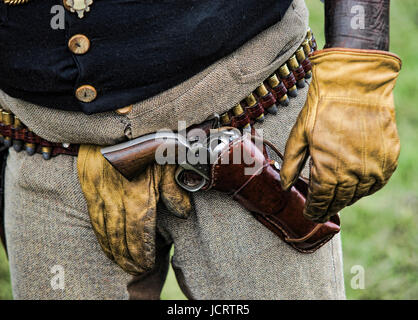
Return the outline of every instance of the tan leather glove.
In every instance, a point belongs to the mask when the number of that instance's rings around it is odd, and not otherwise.
[[[78,170],[79,178],[83,192],[87,201],[88,209],[92,225],[98,240],[103,250],[110,259],[114,261],[127,272],[134,275],[138,275],[151,269],[155,262],[155,241],[156,207],[160,197],[169,210],[180,217],[186,217],[192,209],[188,193],[179,187],[174,180],[174,172],[176,167],[172,165],[168,166],[152,165],[132,181],[128,181],[107,162],[101,154],[99,146],[87,145],[81,145],[78,160]]]
[[[401,61],[396,55],[382,51],[333,48],[316,52],[311,58],[313,69],[313,78],[306,103],[300,113],[287,141],[281,175],[283,188],[288,190],[295,181],[309,156],[311,157],[311,170],[309,192],[304,213],[307,218],[317,222],[324,222],[344,208],[363,197],[371,194],[383,187],[396,169],[400,148],[400,144],[396,126],[394,104],[392,92],[401,66]]]

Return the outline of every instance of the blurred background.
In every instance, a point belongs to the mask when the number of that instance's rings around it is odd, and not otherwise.
[[[418,299],[418,110],[417,106],[418,98],[418,40],[418,8],[416,0],[391,0],[391,51],[399,55],[403,61],[403,67],[395,89],[395,96],[398,127],[402,146],[398,168],[386,187],[374,195],[363,199],[354,205],[343,210],[342,215],[342,234],[346,291],[348,299]],[[323,4],[318,0],[306,0],[310,12],[310,25],[316,36],[320,49],[324,44],[324,30]],[[0,248],[0,299],[12,299],[7,262],[3,248]],[[162,299],[185,299],[177,284],[171,269],[162,295]],[[354,275],[352,271],[353,266],[362,266],[365,271],[365,289],[352,289],[351,284]]]

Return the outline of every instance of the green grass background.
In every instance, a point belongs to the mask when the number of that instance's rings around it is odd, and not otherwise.
[[[346,290],[348,299],[418,299],[418,164],[418,110],[416,106],[418,99],[418,38],[418,8],[416,0],[391,0],[391,51],[397,53],[403,59],[403,67],[395,91],[395,97],[397,108],[397,120],[402,146],[399,167],[386,187],[371,197],[365,198],[342,212],[342,234]],[[310,24],[316,35],[320,47],[324,45],[323,22],[323,4],[318,0],[306,0],[310,10]],[[0,248],[0,299],[12,299],[7,262],[3,250]],[[163,299],[185,299],[178,286],[171,269],[162,295]],[[350,283],[353,276],[350,271],[354,265],[362,265],[365,270],[365,289],[352,289]]]

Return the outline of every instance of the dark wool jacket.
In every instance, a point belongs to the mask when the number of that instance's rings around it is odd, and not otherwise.
[[[89,114],[113,110],[141,101],[170,88],[188,79],[219,59],[231,53],[253,37],[281,19],[292,1],[288,0],[141,0],[96,0],[82,19],[61,7],[65,21],[65,29],[55,29],[51,27],[51,19],[58,18],[56,11],[50,12],[53,5],[62,5],[61,0],[32,0],[27,4],[9,7],[0,0],[0,89],[12,96],[51,108],[84,112]],[[90,41],[90,48],[85,54],[77,55],[69,51],[68,40],[76,34],[85,35]],[[96,90],[97,96],[92,102],[80,102],[76,96],[76,89],[87,84]]]

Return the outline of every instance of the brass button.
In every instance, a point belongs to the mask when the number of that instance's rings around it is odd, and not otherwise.
[[[133,105],[128,105],[130,106],[123,107],[116,110],[117,113],[121,115],[125,115],[131,112],[133,108]]]
[[[89,85],[84,85],[82,86],[81,86],[77,89],[75,94],[77,99],[82,102],[88,103],[91,102],[96,99],[97,95],[97,91],[93,86]]]
[[[72,52],[79,55],[84,54],[89,50],[90,46],[90,40],[84,35],[80,34],[76,34],[70,38],[68,42],[68,46],[71,52]]]

